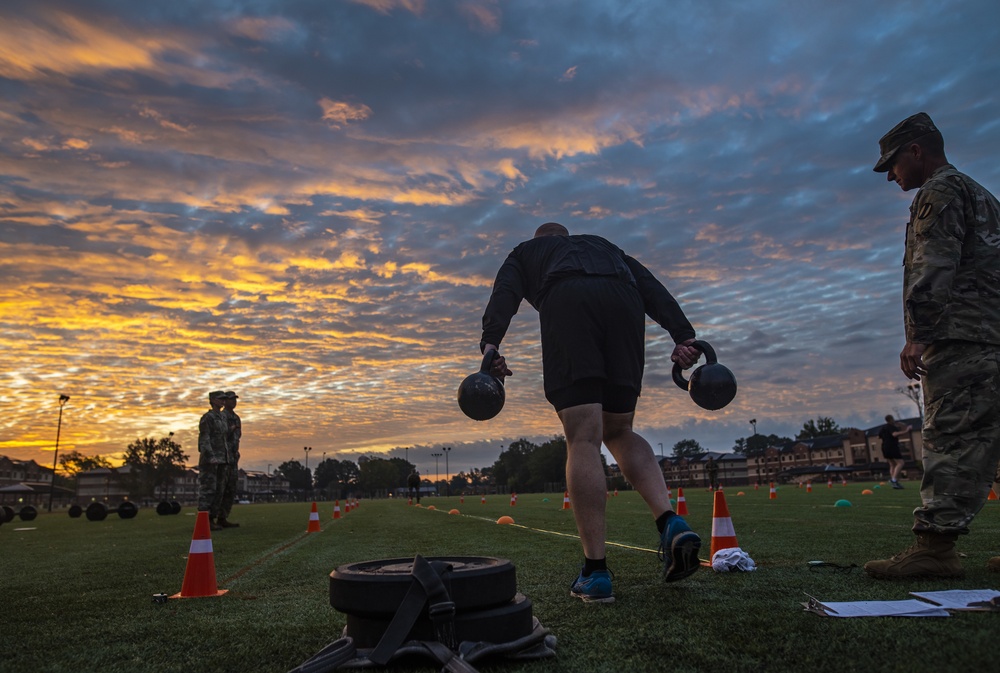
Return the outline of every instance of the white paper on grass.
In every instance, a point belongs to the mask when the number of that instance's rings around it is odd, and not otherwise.
[[[851,617],[876,617],[885,616],[908,617],[950,617],[950,613],[942,607],[919,600],[913,599],[894,601],[860,601],[840,602],[820,601],[810,596],[810,601],[803,604],[806,610],[825,616],[846,618]]]
[[[972,606],[971,603],[988,602],[995,598],[1000,597],[1000,591],[989,589],[983,590],[951,590],[920,592],[910,592],[911,595],[927,600],[946,609],[966,611],[974,611],[988,609],[981,606]]]

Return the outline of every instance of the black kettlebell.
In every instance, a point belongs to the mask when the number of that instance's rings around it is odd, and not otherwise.
[[[688,391],[693,401],[700,407],[710,410],[717,410],[726,406],[735,398],[737,390],[737,383],[734,375],[727,367],[718,363],[715,351],[707,342],[698,340],[693,342],[691,346],[701,351],[706,357],[706,364],[699,367],[692,373],[689,380],[685,380],[682,373],[682,368],[678,362],[674,364],[672,375],[674,381],[679,387]]]
[[[493,360],[500,355],[495,349],[485,352],[480,370],[466,377],[458,388],[458,403],[462,411],[469,417],[478,421],[488,420],[496,416],[502,409],[505,402],[505,389],[502,381],[490,373]]]

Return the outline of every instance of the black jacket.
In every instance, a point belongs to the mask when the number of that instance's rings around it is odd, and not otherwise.
[[[563,278],[577,276],[604,276],[626,282],[637,288],[644,303],[646,314],[668,331],[676,344],[695,337],[695,332],[677,302],[663,285],[639,262],[602,237],[594,235],[573,235],[569,236],[545,236],[522,242],[510,253],[498,272],[490,299],[483,317],[483,334],[481,344],[491,343],[499,346],[523,298],[539,312],[544,312],[545,297],[553,285]]]

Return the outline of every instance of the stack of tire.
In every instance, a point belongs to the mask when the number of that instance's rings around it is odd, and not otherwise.
[[[450,596],[456,607],[455,630],[458,641],[502,643],[514,641],[531,634],[533,629],[532,603],[528,598],[517,592],[515,567],[509,560],[487,557],[444,557],[426,557],[429,562],[440,561],[452,566],[442,578]],[[340,566],[330,574],[330,605],[347,616],[344,636],[350,636],[358,649],[376,647],[386,630],[414,580],[412,576],[413,558],[403,558],[361,562]],[[434,627],[425,610],[411,630],[407,640],[430,641],[435,639]]]
[[[157,514],[162,516],[179,514],[183,508],[179,501],[165,501],[165,500],[158,503],[156,510]]]
[[[0,524],[11,522],[16,515],[23,521],[29,521],[34,520],[37,516],[37,509],[30,505],[23,506],[17,513],[12,507],[4,505],[0,509]]]

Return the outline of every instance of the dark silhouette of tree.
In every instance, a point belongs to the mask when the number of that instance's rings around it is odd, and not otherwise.
[[[683,457],[696,457],[705,452],[705,450],[695,439],[682,439],[673,445],[673,456],[678,458]]]
[[[124,464],[130,466],[130,470],[125,479],[133,498],[153,497],[159,487],[166,491],[176,478],[183,475],[188,455],[183,453],[181,445],[172,439],[174,433],[170,432],[168,436],[157,439],[149,437],[138,439],[128,445],[124,455]]]
[[[305,492],[310,490],[312,486],[312,478],[311,471],[296,460],[282,462],[275,471],[281,475],[288,481],[290,489],[294,491]]]
[[[358,485],[359,469],[357,465],[351,461],[330,458],[322,461],[315,469],[315,486],[328,495],[326,497],[345,498],[352,489]]]
[[[795,439],[810,439],[822,436],[828,436],[840,434],[842,430],[832,418],[826,417],[818,417],[817,419],[807,421],[804,425]]]
[[[507,449],[502,452],[493,466],[493,472],[497,485],[506,485],[510,492],[526,491],[531,477],[528,462],[528,458],[537,447],[534,443],[522,438],[511,443]]]

